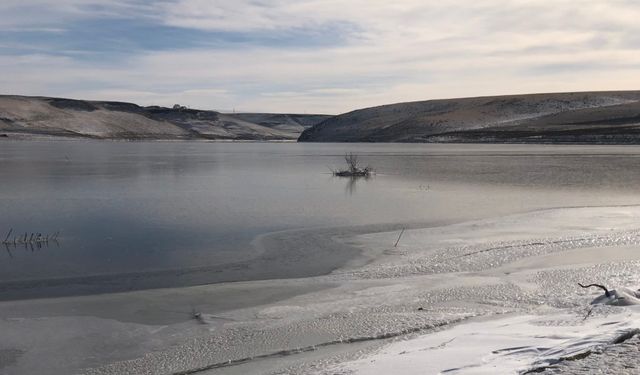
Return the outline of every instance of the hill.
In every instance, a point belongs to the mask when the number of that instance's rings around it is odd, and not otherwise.
[[[332,117],[304,131],[299,138],[299,142],[501,142],[534,143],[640,143],[640,91],[594,92],[537,94],[434,100],[394,104],[363,109]]]
[[[214,111],[190,109],[184,107],[170,108],[153,106],[145,107],[130,103],[105,101],[89,101],[59,98],[14,96],[0,96],[0,135],[5,137],[46,136],[81,137],[103,139],[208,139],[231,140],[295,140],[303,130],[329,117],[322,115],[269,114],[226,114]]]

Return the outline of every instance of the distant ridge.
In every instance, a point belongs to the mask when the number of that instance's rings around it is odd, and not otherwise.
[[[299,142],[476,142],[499,143],[585,143],[640,144],[640,91],[612,91],[516,95],[434,100],[393,104],[357,110],[330,118],[302,132]]]
[[[168,108],[155,106],[145,107],[130,103],[107,101],[89,101],[61,98],[0,95],[0,137],[19,138],[38,136],[79,137],[99,139],[204,139],[227,140],[295,140],[304,129],[316,124],[329,117],[325,115],[274,114],[225,114],[213,111],[191,109],[184,107]]]

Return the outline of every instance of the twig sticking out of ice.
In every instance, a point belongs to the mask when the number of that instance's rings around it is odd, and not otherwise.
[[[397,246],[405,230],[405,228],[402,228],[402,231],[401,231],[397,240],[394,245],[394,247],[398,247]]]
[[[596,287],[603,289],[605,293],[605,296],[610,297],[610,293],[608,289],[604,286],[599,284],[594,284],[584,285],[580,283],[578,283],[579,286],[583,288]]]

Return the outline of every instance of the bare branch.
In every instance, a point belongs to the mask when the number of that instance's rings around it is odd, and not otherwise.
[[[397,246],[405,230],[405,228],[402,228],[402,231],[401,231],[395,244],[394,243],[394,247],[398,247]]]
[[[9,238],[11,234],[13,229],[11,228],[8,233],[5,239],[4,243],[7,243]]]
[[[605,296],[609,297],[611,296],[611,292],[604,286],[599,284],[595,284],[583,285],[580,283],[578,283],[579,286],[583,288],[596,287],[603,289],[605,293]]]
[[[372,172],[372,168],[368,166],[364,168],[360,168],[358,160],[358,156],[352,153],[348,153],[350,154],[345,154],[344,159],[347,165],[347,169],[341,170],[333,171],[334,176],[347,177],[368,177]]]

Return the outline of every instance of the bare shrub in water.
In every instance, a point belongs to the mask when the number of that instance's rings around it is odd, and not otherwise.
[[[359,167],[358,155],[351,153],[347,154],[346,153],[344,158],[348,168],[345,169],[333,171],[334,176],[347,177],[366,177],[370,176],[373,170],[369,165],[363,168]]]

